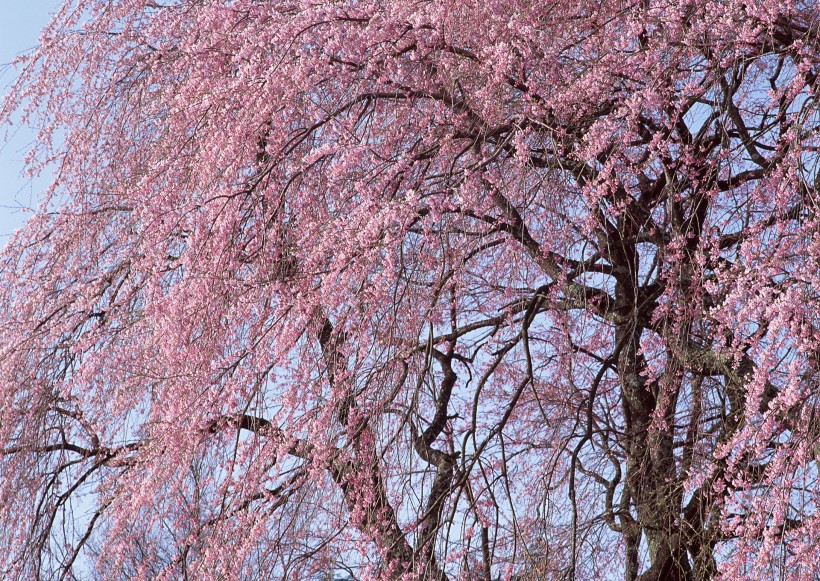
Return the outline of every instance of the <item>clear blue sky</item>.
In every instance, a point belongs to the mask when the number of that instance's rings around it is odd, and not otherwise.
[[[15,56],[36,46],[40,30],[49,20],[50,16],[60,4],[60,0],[0,0],[2,11],[0,18],[0,93],[5,94],[15,74],[7,65]],[[24,127],[15,127],[11,129],[14,134],[9,142],[1,141],[5,131],[0,131],[0,247],[4,244],[9,234],[20,225],[25,217],[18,209],[22,205],[32,205],[32,197],[43,187],[43,180],[34,184],[21,177],[22,159],[32,138],[32,132]]]

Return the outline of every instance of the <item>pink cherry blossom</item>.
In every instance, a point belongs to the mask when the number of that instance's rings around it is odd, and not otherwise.
[[[0,255],[0,573],[2,579],[313,579],[346,571],[353,579],[594,580],[816,579],[820,572],[820,391],[820,190],[820,8],[803,0],[490,1],[67,0],[42,35],[38,49],[18,59],[19,76],[0,106],[0,123],[22,118],[40,131],[26,162],[31,172],[53,172],[54,181]]]

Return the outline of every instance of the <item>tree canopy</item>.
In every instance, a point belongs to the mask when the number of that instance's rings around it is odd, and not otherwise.
[[[820,7],[803,0],[492,0],[487,2],[380,0],[79,0],[65,3],[42,35],[39,48],[19,60],[20,75],[0,107],[0,122],[21,116],[40,130],[28,166],[55,175],[38,208],[0,253],[0,575],[5,579],[310,579],[344,569],[354,579],[482,580],[611,579],[637,580],[816,579],[820,572],[820,386],[820,189],[819,137]]]

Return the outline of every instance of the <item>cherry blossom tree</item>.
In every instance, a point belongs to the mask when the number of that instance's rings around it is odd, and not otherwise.
[[[623,579],[631,580],[816,579],[820,572],[820,354],[820,113],[820,6],[805,0],[491,0],[486,2],[369,0],[68,0],[42,34],[40,48],[19,60],[20,76],[0,108],[4,123],[21,116],[40,130],[28,160],[31,172],[54,171],[54,182],[0,256],[0,574],[7,579],[317,579],[321,578],[458,580]]]

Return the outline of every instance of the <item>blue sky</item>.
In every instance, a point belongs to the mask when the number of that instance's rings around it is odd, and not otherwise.
[[[16,73],[6,65],[18,54],[31,49],[36,46],[40,30],[48,21],[51,15],[59,4],[61,0],[0,0],[2,11],[0,18],[0,93],[5,94]],[[8,236],[13,230],[21,225],[25,217],[18,209],[22,205],[32,205],[32,198],[43,185],[44,180],[34,183],[20,176],[23,156],[32,138],[32,133],[27,127],[11,127],[12,139],[8,142],[2,141],[6,128],[0,129],[0,247],[4,244]]]

